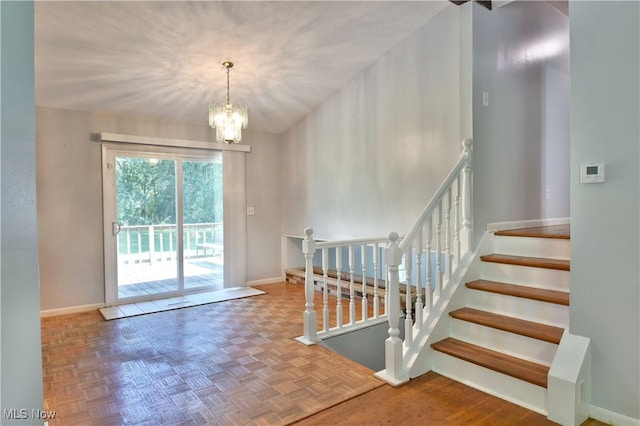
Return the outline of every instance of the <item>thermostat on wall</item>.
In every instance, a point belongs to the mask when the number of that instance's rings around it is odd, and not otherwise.
[[[580,183],[599,183],[605,181],[605,168],[604,163],[595,163],[591,164],[582,164],[580,167]]]

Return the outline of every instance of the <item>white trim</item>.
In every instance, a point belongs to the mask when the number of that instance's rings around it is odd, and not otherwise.
[[[276,277],[258,280],[248,281],[246,285],[250,287],[254,286],[258,286],[262,285],[269,284],[279,283],[284,281],[284,279],[281,275],[280,277]]]
[[[115,133],[101,132],[99,135],[99,142],[115,142],[147,145],[162,146],[177,147],[201,149],[211,150],[232,151],[251,152],[251,145],[240,145],[236,144],[230,145],[206,141],[198,141],[179,139],[158,138],[119,134]]]
[[[52,309],[40,311],[40,316],[41,318],[57,316],[61,315],[77,313],[86,312],[99,309],[105,307],[105,303],[97,303],[93,304],[81,305],[69,307],[64,308]]]
[[[505,6],[515,1],[516,0],[494,0],[493,3],[493,4],[496,8]]]
[[[485,225],[488,232],[493,232],[505,230],[514,229],[533,227],[550,226],[559,225],[570,224],[570,217],[564,218],[539,219],[531,220],[516,221],[506,222],[493,223]]]
[[[592,418],[608,424],[619,425],[636,426],[640,426],[640,419],[636,419],[599,407],[592,405],[590,410],[589,415]]]

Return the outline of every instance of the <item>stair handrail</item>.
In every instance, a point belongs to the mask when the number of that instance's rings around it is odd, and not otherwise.
[[[437,205],[438,200],[440,200],[451,187],[462,171],[467,170],[464,186],[471,189],[471,163],[472,143],[472,139],[466,139],[462,141],[462,152],[458,160],[441,184],[408,232],[404,235],[403,240],[400,244],[399,247],[402,252],[406,251],[408,246],[414,239],[418,231],[422,229],[427,220],[433,213]],[[471,224],[471,199],[470,195],[471,191],[468,192],[469,197],[462,195],[462,210],[463,214],[462,229],[463,232],[470,232]]]
[[[387,316],[389,324],[389,336],[385,342],[385,369],[376,373],[376,376],[396,386],[409,380],[405,359],[414,338],[429,321],[432,312],[437,304],[444,289],[448,287],[457,269],[462,263],[461,259],[471,251],[472,227],[472,139],[464,139],[462,143],[462,151],[460,157],[431,199],[417,220],[400,242],[397,232],[390,233],[385,255],[388,273],[388,303]],[[399,269],[404,264],[407,292],[405,312],[405,333],[404,340],[400,339],[399,321],[400,317]],[[434,232],[436,237],[435,258],[435,278],[432,274],[432,239]],[[426,279],[422,280],[422,257],[427,252]],[[452,204],[454,217],[453,248],[451,244],[451,214]],[[445,244],[443,248],[441,234],[443,222],[445,226]],[[415,250],[416,278],[412,276]],[[443,276],[442,263],[443,256],[446,274]],[[415,284],[415,305],[413,301],[413,284]],[[415,311],[415,322],[411,313]],[[422,298],[424,284],[424,302]],[[437,215],[437,223],[433,220]]]

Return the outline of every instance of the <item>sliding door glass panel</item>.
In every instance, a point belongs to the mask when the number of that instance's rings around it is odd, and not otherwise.
[[[222,181],[222,162],[188,161],[182,161],[183,226],[184,286],[186,291],[203,288],[222,289],[223,285],[223,204]]]
[[[117,271],[118,299],[133,297],[146,297],[166,293],[173,293],[179,290],[178,267],[178,253],[176,217],[176,160],[170,160],[135,157],[117,156],[115,160],[116,172],[116,219],[119,230],[117,237]]]

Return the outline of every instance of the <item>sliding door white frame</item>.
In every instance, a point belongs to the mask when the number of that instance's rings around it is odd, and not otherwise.
[[[246,286],[246,202],[245,153],[250,151],[250,147],[244,145],[242,149],[213,149],[203,150],[200,146],[196,149],[176,148],[168,147],[156,141],[165,141],[161,139],[153,139],[154,143],[144,145],[134,144],[129,141],[122,143],[103,143],[102,150],[104,230],[105,288],[105,299],[107,306],[118,301],[117,287],[112,283],[117,283],[117,270],[114,266],[117,262],[115,247],[111,223],[115,221],[115,178],[114,161],[116,155],[143,156],[164,159],[173,159],[201,161],[207,158],[214,158],[222,155],[223,163],[223,187],[224,253],[225,264],[224,269],[224,288]],[[179,210],[182,206],[182,195],[177,193]],[[179,257],[184,257],[181,249]],[[181,218],[181,213],[177,216]]]

